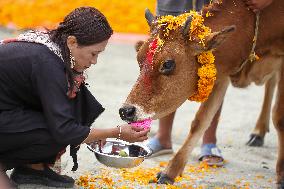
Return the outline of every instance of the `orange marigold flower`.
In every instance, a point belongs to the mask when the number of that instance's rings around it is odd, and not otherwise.
[[[216,75],[217,71],[214,64],[207,64],[205,65],[204,65],[200,68],[198,70],[198,75],[199,77],[208,78],[214,78]]]
[[[198,55],[198,62],[201,64],[213,64],[215,60],[215,58],[212,52],[213,51],[205,51]]]
[[[161,167],[166,167],[168,164],[168,162],[160,162],[159,165]]]
[[[214,64],[215,58],[212,52],[213,51],[205,51],[207,52],[202,52],[201,54],[197,56],[198,62],[199,63],[202,65],[198,70],[198,74],[199,78],[197,86],[198,86],[198,90],[196,93],[189,97],[189,100],[200,102],[203,102],[208,99],[208,97],[213,89],[214,83],[214,82],[216,79],[217,72],[216,68]]]

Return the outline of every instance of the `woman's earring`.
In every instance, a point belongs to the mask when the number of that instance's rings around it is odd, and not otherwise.
[[[73,69],[75,65],[75,59],[72,55],[70,50],[70,63],[71,69]]]

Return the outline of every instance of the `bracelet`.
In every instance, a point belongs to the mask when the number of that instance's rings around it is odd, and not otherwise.
[[[116,126],[118,127],[119,131],[118,135],[117,140],[120,140],[121,139],[122,129],[120,125]]]

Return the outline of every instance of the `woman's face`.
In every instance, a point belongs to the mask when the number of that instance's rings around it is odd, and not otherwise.
[[[73,69],[77,71],[78,72],[82,72],[88,68],[93,64],[96,64],[99,53],[100,53],[105,50],[105,48],[108,42],[108,40],[92,45],[84,46],[79,46],[75,37],[75,42],[73,38],[68,38],[67,44],[72,55],[75,59],[75,64]]]

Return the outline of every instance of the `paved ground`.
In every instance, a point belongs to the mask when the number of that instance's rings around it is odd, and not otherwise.
[[[184,188],[185,184],[189,184],[193,187],[203,186],[203,188],[215,188],[219,187],[228,188],[249,186],[248,188],[260,189],[261,188],[275,188],[275,166],[277,154],[277,138],[274,127],[271,125],[271,131],[266,138],[264,147],[260,148],[253,148],[245,146],[247,140],[250,132],[253,128],[260,110],[262,101],[263,91],[262,87],[251,86],[247,89],[240,90],[230,87],[226,97],[218,131],[218,143],[227,162],[224,168],[215,170],[213,173],[204,174],[204,178],[191,180],[184,179],[175,185]],[[124,123],[119,119],[118,110],[125,99],[136,79],[139,72],[135,57],[134,46],[132,42],[126,42],[122,43],[118,40],[113,40],[109,45],[105,52],[100,56],[98,64],[92,67],[87,73],[91,91],[104,106],[107,110],[96,121],[93,126],[98,128],[111,127]],[[116,175],[116,170],[104,166],[98,163],[93,154],[87,150],[84,145],[79,152],[79,170],[74,173],[71,172],[72,162],[71,158],[64,154],[62,161],[63,172],[76,178],[87,173],[91,173],[98,176],[102,175],[102,170],[106,171],[110,171],[109,177],[116,181],[113,188],[118,188],[123,185],[136,188],[157,188],[158,186],[154,184],[150,185],[142,185],[137,182],[130,183],[122,179],[117,179],[121,176]],[[186,136],[190,124],[199,105],[193,102],[185,102],[178,111],[176,117],[174,124],[173,135],[174,149],[177,150],[183,142]],[[158,166],[160,161],[168,161],[172,156],[163,156],[145,160],[140,167],[144,169]],[[197,146],[189,160],[189,164],[196,164],[199,151],[199,146]],[[27,185],[29,186],[21,186],[20,189],[45,189],[46,187]],[[157,129],[157,122],[154,122],[151,133],[153,135]],[[0,33],[1,38],[7,34]],[[194,177],[194,173],[190,176]]]

